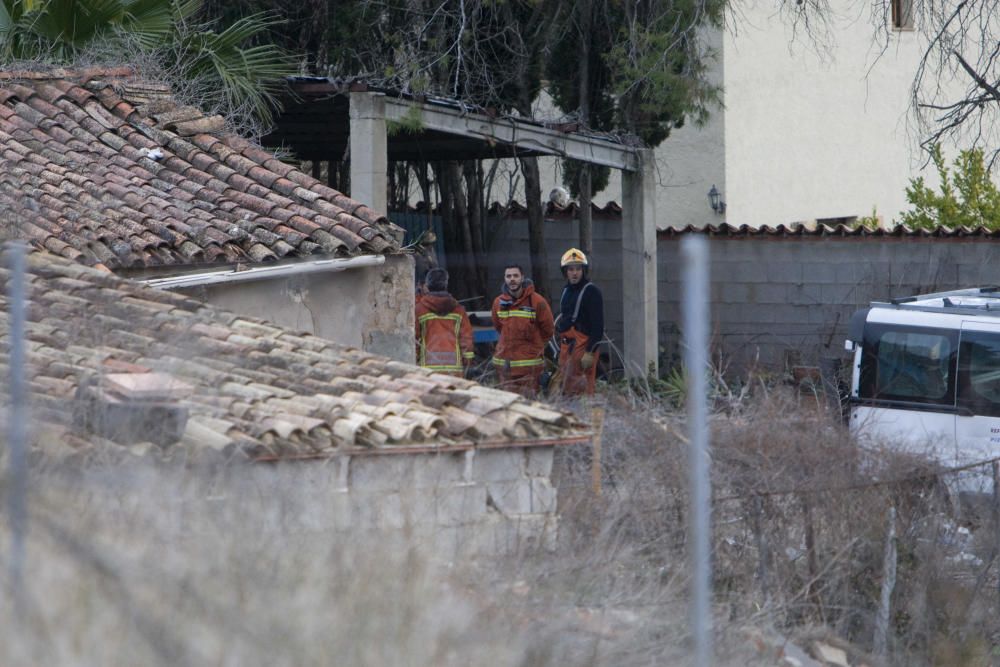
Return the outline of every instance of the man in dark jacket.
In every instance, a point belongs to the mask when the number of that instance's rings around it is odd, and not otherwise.
[[[472,326],[466,311],[448,291],[448,272],[440,268],[431,268],[426,274],[423,292],[417,296],[415,308],[415,320],[416,352],[418,364],[435,371],[461,377],[474,356]]]
[[[598,349],[604,335],[604,321],[603,300],[601,292],[588,278],[589,262],[584,252],[572,247],[561,257],[561,270],[567,281],[560,298],[560,315],[557,322],[557,331],[560,342],[559,364],[563,394],[570,396],[583,394],[592,395],[595,391]]]

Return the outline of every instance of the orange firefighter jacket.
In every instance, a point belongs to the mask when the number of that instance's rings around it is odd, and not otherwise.
[[[463,363],[470,363],[473,358],[473,329],[465,309],[447,292],[430,292],[417,296],[415,309],[416,323],[415,328],[417,361],[419,365],[438,372],[463,375]]]
[[[495,299],[492,309],[492,319],[495,327],[499,334],[499,339],[495,352],[493,361],[495,365],[507,368],[516,375],[539,368],[544,364],[543,355],[545,345],[554,333],[554,322],[551,310],[546,300],[536,293],[531,280],[525,280],[520,296],[514,299],[505,286],[502,294]]]

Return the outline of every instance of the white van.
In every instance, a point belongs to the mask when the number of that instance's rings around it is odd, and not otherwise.
[[[852,316],[846,348],[854,351],[850,420],[851,429],[862,439],[868,438],[917,453],[926,453],[947,467],[967,465],[1000,457],[1000,287],[983,287],[895,299],[888,303],[872,303],[870,307],[857,312]],[[962,486],[967,489],[975,477],[981,482],[973,484],[984,491],[989,472],[989,465],[965,476]]]

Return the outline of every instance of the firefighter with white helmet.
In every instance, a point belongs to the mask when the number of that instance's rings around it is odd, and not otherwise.
[[[588,276],[590,265],[587,256],[578,248],[571,248],[563,254],[560,262],[561,270],[567,281],[560,299],[560,314],[557,320],[556,329],[560,344],[559,366],[562,377],[562,390],[565,395],[594,394],[599,346],[604,336],[604,318],[603,299],[600,289],[590,281]]]

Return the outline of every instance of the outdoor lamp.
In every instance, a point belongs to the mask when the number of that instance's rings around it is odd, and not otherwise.
[[[710,204],[713,211],[718,214],[724,214],[726,209],[726,203],[722,200],[722,196],[714,183],[708,193]]]

